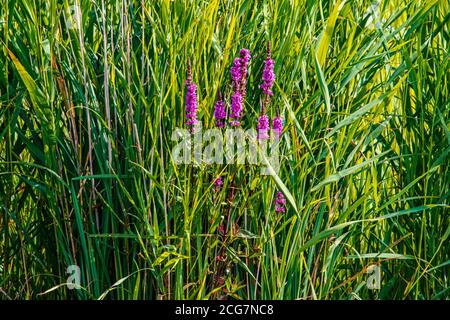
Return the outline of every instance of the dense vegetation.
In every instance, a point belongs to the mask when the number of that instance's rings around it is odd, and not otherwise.
[[[0,299],[255,299],[450,299],[450,218],[449,214],[450,88],[450,3],[446,0],[385,0],[373,3],[363,0],[180,1],[120,0],[79,1],[80,22],[73,1],[37,0],[0,0]],[[242,47],[251,51],[242,127],[256,127],[262,96],[260,86],[268,40],[271,44],[276,79],[268,115],[274,117],[277,109],[284,120],[279,173],[273,176],[260,175],[258,165],[176,165],[172,158],[172,131],[185,127],[185,86],[188,58],[191,62],[193,81],[197,84],[198,116],[204,127],[214,127],[214,105],[220,88],[227,106],[231,103],[230,66]],[[69,290],[65,284],[69,265],[81,267],[81,290]],[[373,266],[380,267],[381,287],[373,291],[366,284]],[[278,190],[286,197],[286,212],[276,212],[274,202]],[[220,174],[224,182],[219,191],[212,182]]]

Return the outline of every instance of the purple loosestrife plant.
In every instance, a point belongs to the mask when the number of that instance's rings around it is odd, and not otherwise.
[[[270,44],[270,42],[268,42],[267,51],[267,56],[265,62],[262,79],[263,79],[263,83],[260,86],[260,87],[266,95],[270,96],[274,95],[273,94],[271,90],[273,83],[275,79],[274,66],[274,61],[271,57]]]
[[[278,137],[278,140],[281,136],[281,135],[283,128],[283,122],[281,117],[277,112],[277,116],[273,119],[272,126],[274,132],[277,139]]]
[[[236,127],[240,125],[240,120],[242,116],[243,105],[242,107],[243,100],[242,96],[239,90],[235,91],[231,99],[231,111],[230,118],[233,118],[230,122],[231,125]]]
[[[230,70],[231,78],[233,85],[235,91],[239,91],[240,84],[242,76],[241,69],[241,59],[239,58],[235,58],[233,62],[233,64]]]
[[[269,97],[273,94],[271,90],[275,76],[273,69],[274,62],[271,58],[270,46],[270,42],[268,42],[267,51],[267,57],[265,61],[265,64],[262,77],[263,81],[260,87],[263,91],[266,96],[264,100],[263,99],[261,114],[259,118],[257,127],[258,131],[257,138],[260,140],[264,140],[269,138],[268,132],[269,128],[269,117],[265,114],[265,110],[268,106],[269,102]]]
[[[231,119],[230,124],[235,127],[239,126],[241,122],[242,115],[243,109],[243,101],[245,97],[246,93],[246,84],[247,80],[248,64],[251,57],[248,49],[243,48],[240,52],[240,57],[234,59],[233,64],[230,71],[234,91],[231,100],[231,112],[230,117]]]
[[[240,85],[240,90],[241,94],[245,99],[246,93],[247,76],[248,70],[248,65],[251,58],[250,51],[250,50],[244,48],[240,50],[240,62],[241,66]]]
[[[218,99],[215,104],[214,113],[214,118],[216,119],[215,124],[217,127],[221,128],[225,128],[226,124],[225,122],[226,116],[225,106],[220,91],[219,91],[218,95]]]
[[[282,192],[278,191],[276,195],[275,202],[275,211],[278,212],[284,212],[286,211],[285,204],[286,206],[286,201],[284,196]]]
[[[219,192],[221,189],[223,185],[223,181],[221,176],[217,177],[214,181],[213,191],[215,192]]]
[[[192,80],[192,74],[190,60],[188,60],[187,71],[187,79],[185,84],[187,89],[186,94],[186,98],[185,102],[186,106],[186,124],[190,129],[192,133],[195,129],[195,125],[198,123],[197,116],[197,88],[196,84]]]
[[[258,129],[257,135],[257,139],[260,140],[265,140],[269,138],[268,132],[269,128],[269,120],[268,116],[263,113],[262,113],[258,120],[257,130]]]

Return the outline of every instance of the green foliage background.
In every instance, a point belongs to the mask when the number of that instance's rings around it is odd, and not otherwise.
[[[0,299],[214,299],[222,297],[256,299],[450,299],[449,153],[450,149],[450,3],[446,0],[384,0],[377,5],[365,0],[278,1],[136,1],[79,1],[82,20],[79,26],[69,19],[74,2],[49,0],[0,0]],[[183,126],[186,61],[190,58],[199,97],[199,117],[205,127],[213,127],[213,107],[219,87],[229,99],[229,67],[242,46],[252,51],[244,127],[255,127],[259,110],[261,74],[266,42],[271,41],[277,79],[269,115],[279,108],[285,120],[280,173],[275,177],[259,175],[259,169],[246,166],[175,166],[171,157],[173,129]],[[81,290],[66,289],[66,268],[73,264],[81,266]],[[381,290],[369,290],[366,285],[369,265],[381,267]],[[292,199],[285,214],[275,214],[273,199],[277,189]],[[219,194],[212,191],[212,180],[221,172],[225,186]],[[224,221],[236,232],[222,237],[217,228]]]

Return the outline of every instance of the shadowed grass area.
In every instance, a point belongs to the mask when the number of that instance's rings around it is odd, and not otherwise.
[[[450,130],[450,3],[446,1],[383,0],[375,3],[363,0],[183,1],[110,1],[0,0],[0,299],[334,299],[450,299],[450,251],[449,170]],[[184,126],[187,60],[192,64],[193,81],[198,85],[198,117],[205,129],[214,127],[213,111],[219,89],[229,107],[231,93],[230,66],[242,47],[251,51],[242,127],[255,129],[263,97],[260,87],[267,42],[271,42],[276,78],[268,115],[273,118],[278,110],[284,119],[279,172],[273,176],[262,176],[257,165],[176,165],[172,156],[172,132]],[[66,285],[69,265],[81,267],[81,290],[69,290]],[[275,212],[275,192],[282,191],[287,198],[286,213]],[[381,276],[379,289],[371,290],[366,285],[375,264]],[[221,191],[215,193],[212,182],[220,174],[225,182]]]

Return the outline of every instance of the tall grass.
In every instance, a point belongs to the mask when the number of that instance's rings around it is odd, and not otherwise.
[[[378,7],[365,0],[179,1],[110,1],[0,0],[0,299],[219,299],[450,299],[449,153],[450,149],[450,2],[444,1],[382,0]],[[172,131],[183,126],[186,62],[191,59],[194,81],[198,84],[199,118],[205,127],[213,126],[213,108],[218,89],[227,90],[232,60],[243,46],[252,50],[244,125],[254,128],[258,116],[261,76],[267,40],[271,42],[276,76],[271,116],[278,107],[286,121],[281,146],[281,169],[276,176],[260,176],[256,167],[175,165],[172,158]],[[293,201],[285,214],[275,213],[273,201],[281,180]],[[81,267],[81,290],[69,290],[65,285],[69,264]],[[381,289],[371,291],[366,284],[370,265],[381,267]],[[224,189],[216,194],[212,189],[212,178],[224,172]],[[217,228],[227,218],[238,232],[221,235]],[[81,8],[80,28],[70,18],[74,3]]]

